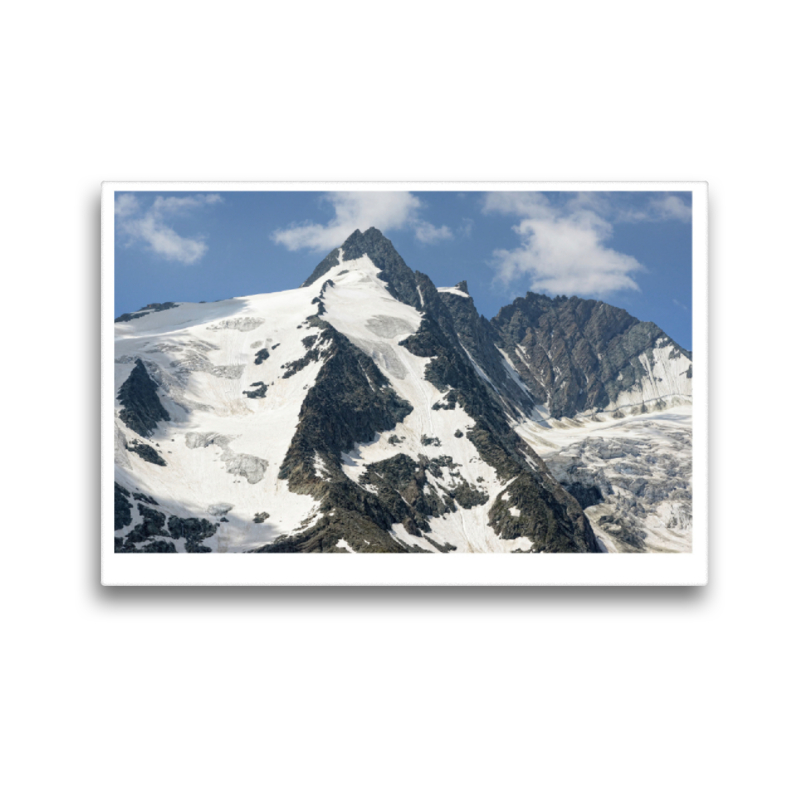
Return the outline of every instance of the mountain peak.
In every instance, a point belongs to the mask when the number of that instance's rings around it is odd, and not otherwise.
[[[331,251],[315,269],[311,275],[301,286],[308,287],[331,270],[347,261],[355,260],[366,255],[379,270],[378,277],[386,283],[389,294],[406,304],[418,307],[420,303],[416,277],[413,272],[406,264],[389,239],[377,228],[371,227],[365,232],[356,229],[341,246]]]
[[[342,261],[353,260],[367,254],[376,245],[386,242],[393,251],[394,249],[389,240],[375,227],[371,227],[364,233],[359,229],[355,229],[344,241],[341,245],[333,249],[317,266],[309,277],[301,286],[305,287],[309,286],[340,263],[340,251]]]

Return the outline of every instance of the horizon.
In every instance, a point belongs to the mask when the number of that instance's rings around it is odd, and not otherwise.
[[[324,258],[357,230],[377,229],[390,241],[410,269],[427,274],[437,287],[450,287],[466,279],[478,313],[491,320],[505,306],[529,292],[551,298],[562,296],[598,300],[622,309],[642,321],[653,322],[683,348],[692,351],[691,302],[691,192],[348,192],[274,191],[209,193],[208,192],[115,192],[115,316],[136,311],[149,304],[168,302],[208,302],[299,288]]]

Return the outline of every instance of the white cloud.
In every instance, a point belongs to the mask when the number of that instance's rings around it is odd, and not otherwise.
[[[574,195],[565,203],[565,207],[574,210],[592,210],[604,219],[612,223],[649,223],[675,220],[686,223],[691,222],[692,212],[691,205],[678,195],[665,193],[642,193],[645,199],[645,203],[633,192],[581,192]]]
[[[135,214],[139,209],[139,204],[135,195],[129,194],[115,194],[115,215],[118,220]]]
[[[339,245],[357,229],[364,231],[374,226],[385,233],[392,230],[413,229],[418,240],[425,243],[433,243],[452,238],[452,232],[445,226],[437,227],[421,219],[422,202],[410,192],[333,192],[326,195],[324,199],[333,206],[334,216],[326,225],[308,222],[272,232],[272,240],[290,250],[309,249],[319,251],[330,250]]]
[[[420,242],[427,244],[433,244],[444,240],[453,238],[453,234],[447,226],[437,227],[430,223],[425,221],[416,223],[415,236]]]
[[[650,209],[656,220],[667,220],[672,219],[684,222],[690,222],[692,217],[692,208],[681,198],[674,195],[666,195],[664,197],[652,200],[650,204]]]
[[[154,252],[166,259],[186,264],[194,264],[209,250],[202,237],[197,236],[193,238],[181,236],[164,219],[168,217],[182,215],[197,209],[222,202],[222,198],[219,194],[191,195],[183,197],[164,197],[158,196],[147,210],[142,211],[137,197],[128,193],[115,197],[115,213],[120,232],[126,237],[128,245],[138,242],[144,243]]]
[[[645,268],[633,257],[616,251],[606,245],[613,233],[613,225],[585,203],[573,201],[558,207],[544,195],[539,193],[511,192],[487,194],[484,204],[484,213],[499,212],[522,218],[513,228],[522,241],[515,250],[495,250],[493,256],[498,279],[507,284],[520,277],[528,279],[530,290],[554,294],[606,296],[620,290],[639,290],[638,284],[631,275]]]

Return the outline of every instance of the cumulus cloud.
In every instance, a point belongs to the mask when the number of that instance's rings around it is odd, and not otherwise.
[[[143,210],[137,197],[131,194],[123,194],[115,196],[115,214],[120,234],[127,239],[127,245],[142,243],[152,251],[165,259],[187,264],[193,264],[200,260],[209,249],[202,236],[188,237],[179,235],[167,221],[171,218],[185,215],[200,208],[222,202],[222,198],[219,194],[191,195],[180,197],[156,197],[148,208]]]
[[[580,204],[555,205],[542,193],[489,193],[484,202],[484,213],[497,212],[516,216],[520,221],[512,227],[522,242],[515,250],[495,250],[493,256],[498,279],[507,284],[520,277],[528,279],[530,290],[555,294],[605,296],[624,289],[639,290],[638,285],[632,275],[644,267],[633,257],[616,251],[606,245],[613,233],[613,225],[592,209]]]
[[[377,192],[333,192],[325,195],[324,200],[333,207],[334,217],[325,224],[306,222],[272,232],[272,240],[292,250],[307,249],[319,251],[330,250],[340,244],[356,229],[364,231],[371,227],[376,227],[385,233],[392,230],[412,229],[419,241],[428,244],[436,243],[453,237],[448,226],[437,227],[421,218],[422,202],[410,192]]]
[[[609,246],[615,224],[675,221],[687,223],[691,221],[691,206],[687,196],[665,193],[600,192],[549,194],[530,192],[492,192],[485,196],[482,212],[504,214],[518,218],[513,230],[520,238],[519,248],[494,250],[493,264],[499,280],[506,284],[521,277],[529,281],[530,290],[555,294],[577,294],[604,297],[621,290],[639,290],[634,275],[645,268],[638,260]]]

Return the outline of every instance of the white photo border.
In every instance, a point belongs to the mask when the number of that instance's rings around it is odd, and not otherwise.
[[[101,184],[101,583],[105,586],[634,586],[696,586],[708,584],[708,188],[707,182],[158,182],[111,182]],[[114,193],[138,191],[190,191],[207,192],[298,191],[571,191],[692,192],[693,378],[693,545],[691,554],[539,554],[529,557],[507,554],[450,554],[446,557],[416,557],[412,554],[261,554],[135,554],[114,552],[114,444]]]

